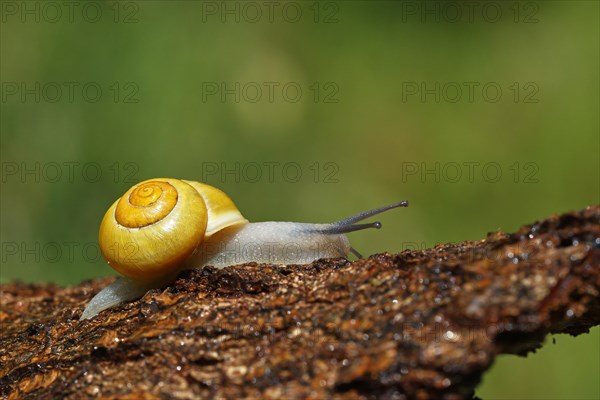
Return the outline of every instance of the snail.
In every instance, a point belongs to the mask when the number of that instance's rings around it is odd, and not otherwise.
[[[87,305],[80,319],[90,319],[103,310],[123,302],[141,297],[150,289],[163,287],[175,280],[181,270],[211,265],[218,268],[251,262],[277,264],[307,264],[321,258],[346,257],[350,252],[361,259],[360,254],[350,246],[346,233],[369,228],[381,228],[381,222],[357,224],[361,220],[397,207],[406,207],[408,202],[404,201],[363,212],[337,222],[325,224],[286,222],[267,222],[251,223],[243,217],[231,199],[221,190],[200,182],[167,178],[159,178],[139,182],[113,203],[104,216],[99,231],[99,244],[102,255],[111,267],[123,276],[100,291]]]

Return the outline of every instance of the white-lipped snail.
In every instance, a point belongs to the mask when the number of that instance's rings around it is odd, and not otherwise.
[[[158,178],[139,182],[113,203],[104,216],[99,231],[99,242],[101,251],[108,264],[123,276],[99,292],[87,305],[80,319],[92,318],[103,310],[125,301],[139,298],[149,289],[163,287],[172,282],[181,270],[211,265],[217,268],[252,262],[275,264],[307,264],[321,258],[346,257],[349,252],[361,257],[350,245],[345,233],[368,228],[381,228],[381,222],[356,224],[360,221],[393,208],[406,207],[408,202],[404,201],[367,211],[334,223],[322,224],[287,222],[267,222],[251,223],[243,217],[231,199],[221,190],[200,182],[167,178]]]

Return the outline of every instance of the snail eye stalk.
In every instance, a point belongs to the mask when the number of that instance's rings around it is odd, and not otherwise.
[[[378,221],[365,224],[355,224],[358,222],[373,216],[395,208],[404,207],[408,207],[408,201],[403,201],[379,208],[368,210],[334,223],[328,224],[324,227],[318,230],[320,233],[327,234],[342,234],[371,228],[380,229],[383,225]]]

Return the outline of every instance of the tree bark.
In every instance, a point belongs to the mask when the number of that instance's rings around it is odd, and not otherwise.
[[[113,279],[99,279],[64,288],[49,284],[9,284],[0,286],[0,397],[5,398],[77,398],[96,397],[120,399],[187,398],[338,398],[470,398],[482,375],[500,353],[524,354],[539,347],[547,333],[581,334],[600,322],[600,205],[552,217],[507,234],[497,231],[481,241],[442,245],[427,250],[375,255],[353,262],[342,259],[320,260],[308,265],[279,266],[260,264],[238,265],[219,270],[210,267],[184,272],[165,290],[151,290],[141,298],[104,311],[91,320],[78,321],[89,299]]]

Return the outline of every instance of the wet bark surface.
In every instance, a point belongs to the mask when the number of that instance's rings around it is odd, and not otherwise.
[[[470,398],[479,380],[499,353],[524,354],[539,347],[548,333],[582,334],[600,321],[600,207],[596,206],[557,216],[525,226],[512,234],[497,232],[480,241],[436,246],[427,250],[375,255],[352,263],[344,259],[321,260],[309,265],[280,266],[249,264],[217,270],[211,267],[183,272],[175,282],[163,290],[150,290],[143,298],[108,309],[89,321],[78,321],[87,301],[113,279],[100,279],[65,288],[49,284],[10,284],[0,286],[0,398],[75,398],[96,397],[121,399],[158,398],[374,398]]]

